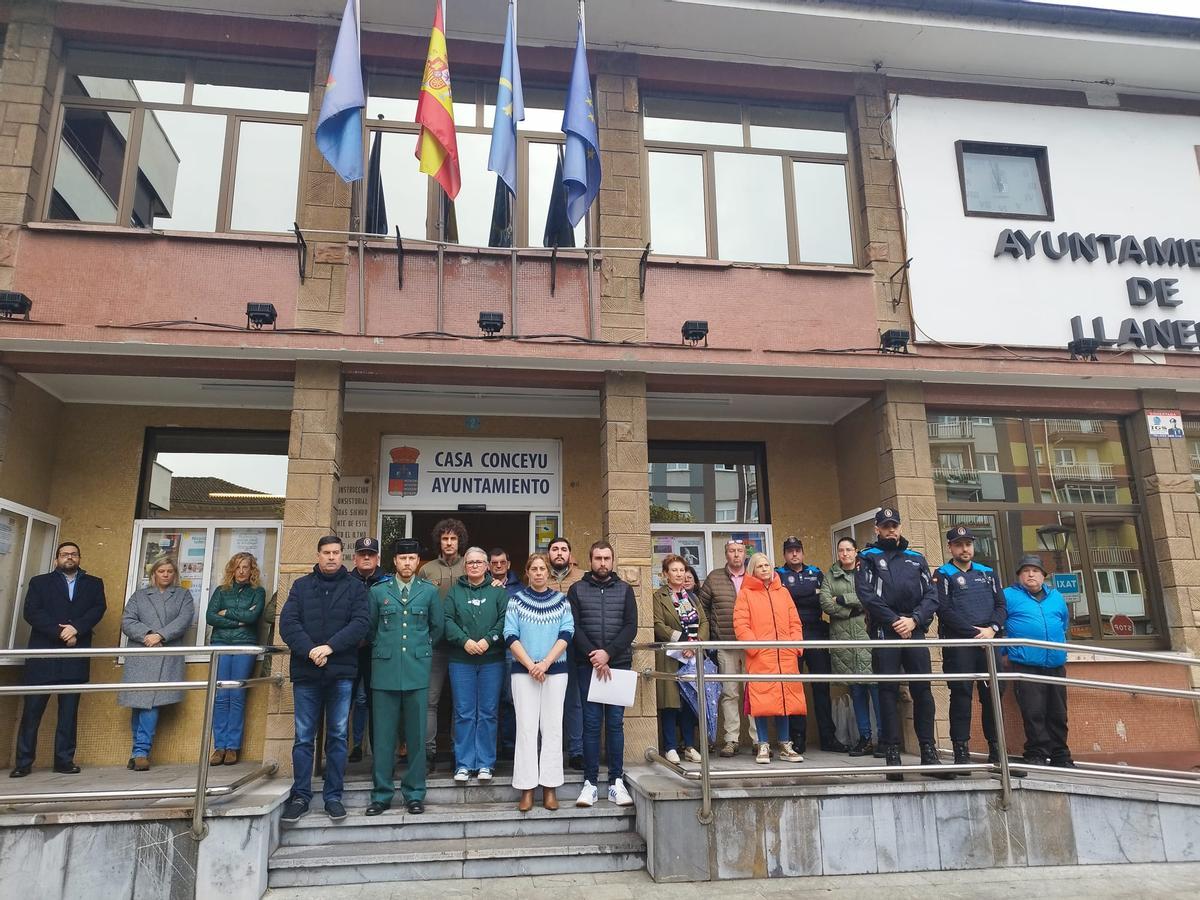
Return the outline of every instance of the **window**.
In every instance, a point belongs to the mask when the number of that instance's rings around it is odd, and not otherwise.
[[[51,571],[55,564],[54,553],[58,539],[60,520],[46,513],[0,498],[0,648],[24,647],[27,643],[31,628],[20,613],[29,579],[36,575]],[[20,660],[3,664],[20,665]]]
[[[987,452],[985,453],[979,453],[977,457],[978,467],[982,472],[995,473],[999,473],[999,457],[997,453]]]
[[[375,226],[380,233],[393,233],[398,225],[403,238],[438,240],[443,193],[437,183],[419,171],[414,158],[419,130],[414,121],[420,85],[418,77],[368,71],[367,93],[368,153],[379,153],[384,211],[383,227]],[[492,242],[491,227],[497,195],[497,176],[487,169],[495,107],[496,84],[456,80],[453,85],[454,110],[462,186],[446,220],[446,241],[478,246],[508,245],[508,241]],[[563,91],[524,87],[525,119],[518,124],[518,187],[514,226],[517,246],[542,246],[551,199],[558,186],[556,171],[562,140]],[[573,231],[574,247],[585,244],[585,224],[582,220]],[[368,210],[368,219],[375,222],[377,214]]]
[[[994,143],[959,141],[955,144],[964,214],[970,216],[1048,220],[1054,219],[1046,148]]]
[[[736,501],[716,501],[716,514],[715,521],[721,523],[736,522],[738,509]]]
[[[760,519],[759,474],[762,470],[761,445],[729,444],[694,445],[669,442],[651,442],[649,472],[652,523],[758,523]]]
[[[844,111],[836,109],[759,106],[650,95],[643,98],[643,127],[648,159],[648,205],[653,253],[772,264],[813,263],[853,265],[854,245],[847,172],[849,159]]]
[[[303,66],[152,55],[100,50],[71,49],[67,56],[61,100],[61,115],[50,189],[44,203],[48,220],[88,222],[181,231],[290,231],[295,221],[312,70]]]

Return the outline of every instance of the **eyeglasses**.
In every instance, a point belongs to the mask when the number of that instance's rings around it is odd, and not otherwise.
[[[465,564],[466,566],[487,565],[487,562],[484,560],[472,560],[470,561],[466,561]]]

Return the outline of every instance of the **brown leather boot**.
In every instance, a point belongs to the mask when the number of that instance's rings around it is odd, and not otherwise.
[[[239,759],[239,751],[235,750],[226,750],[224,754],[224,765],[236,765]]]
[[[543,787],[543,807],[547,810],[556,812],[559,808],[559,804],[556,795],[556,788]]]
[[[226,751],[222,750],[215,750],[211,754],[209,760],[210,766],[218,766],[223,764],[225,760],[225,755]]]
[[[133,758],[133,769],[136,771],[146,771],[150,769],[148,757],[139,756]]]
[[[520,812],[528,812],[533,808],[534,802],[534,789],[523,790],[518,807]]]

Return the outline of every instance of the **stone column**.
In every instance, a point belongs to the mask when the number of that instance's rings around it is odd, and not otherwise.
[[[938,518],[929,446],[923,387],[916,382],[889,382],[884,392],[873,400],[877,418],[877,442],[879,457],[880,505],[896,507],[902,518],[902,532],[912,546],[925,554],[932,570],[943,563],[943,538]],[[932,686],[936,706],[935,734],[939,741],[949,740],[948,706],[949,694],[945,682],[934,682]],[[916,750],[916,737],[912,728],[911,705],[906,705],[902,713],[903,739],[906,748],[911,752]],[[940,651],[931,648],[935,671],[940,670]],[[936,635],[936,622],[927,633]],[[901,688],[902,699],[908,695],[906,689]]]
[[[640,250],[645,244],[643,215],[642,162],[639,111],[640,104],[637,78],[630,75],[599,72],[596,81],[595,107],[597,112],[603,178],[599,199],[599,235],[596,244],[606,247],[628,247]],[[645,315],[640,288],[640,255],[636,252],[618,254],[609,252],[602,255],[600,271],[600,336],[606,340],[644,340],[646,336]],[[622,58],[608,68],[633,68]]]
[[[335,486],[340,477],[344,398],[344,383],[340,362],[299,361],[296,366],[289,446],[288,472],[280,555],[280,573],[276,611],[276,644],[283,646],[278,634],[278,615],[295,580],[311,571],[316,559],[317,540],[333,530]],[[292,695],[290,684],[272,688],[269,700],[264,759],[276,759],[283,772],[290,772],[291,762],[290,750],[294,734]],[[272,672],[288,673],[287,656],[281,654],[273,661]]]
[[[653,623],[651,599],[651,542],[649,526],[649,489],[646,409],[646,380],[643,374],[607,372],[601,396],[601,462],[603,525],[605,538],[614,546],[618,574],[633,586],[638,600],[639,624],[637,642],[653,641]],[[643,682],[639,688],[637,704],[626,712],[625,759],[630,764],[642,762],[644,748],[658,745],[655,692],[653,682]],[[634,669],[653,668],[653,653],[639,650],[634,657]]]
[[[3,48],[3,59],[0,65],[0,290],[12,289],[19,227],[36,216],[36,198],[41,190],[54,91],[61,54],[61,41],[55,34],[53,25],[57,0],[18,0],[13,3]]]
[[[1200,511],[1186,440],[1150,437],[1145,412],[1135,415],[1130,429],[1132,448],[1141,477],[1140,492],[1153,546],[1153,556],[1157,563],[1167,627],[1173,652],[1200,653]],[[1179,408],[1177,395],[1170,391],[1142,391],[1142,409]],[[1200,685],[1200,674],[1193,669],[1193,683]],[[1152,548],[1142,547],[1144,556]]]
[[[347,231],[351,228],[352,189],[329,165],[311,137],[315,132],[338,30],[333,28],[321,28],[319,32],[313,84],[311,89],[307,144],[304,159],[304,190],[298,216],[301,228]],[[306,235],[310,253],[306,264],[304,284],[298,286],[296,318],[297,327],[323,328],[339,332],[343,330],[350,258],[346,237],[329,234]]]

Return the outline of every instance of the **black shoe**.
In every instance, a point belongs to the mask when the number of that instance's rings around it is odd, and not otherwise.
[[[902,765],[901,759],[898,746],[894,745],[888,745],[884,751],[887,766],[898,766]],[[886,774],[887,781],[900,782],[904,780],[904,775],[900,772]]]
[[[52,770],[56,773],[63,774],[79,774],[81,771],[80,767],[72,763],[63,765],[55,764]]]
[[[873,753],[875,749],[869,737],[860,737],[857,743],[847,751],[850,757],[861,757],[869,755]]]
[[[582,771],[584,768],[584,763],[582,755],[570,755],[568,762],[568,768],[574,771]]]
[[[998,765],[1000,762],[1000,751],[998,741],[988,741],[988,752],[987,761],[989,764]]]
[[[843,754],[848,752],[852,748],[835,739],[833,741],[821,744],[819,749],[823,752],[829,752]],[[794,745],[798,752],[805,752],[801,749]]]
[[[355,763],[362,761],[363,757],[363,750],[361,745],[356,745],[351,751],[348,757],[348,762]]]
[[[307,802],[299,798],[292,798],[287,801],[284,807],[281,817],[281,822],[290,823],[294,823],[307,814],[309,810],[309,806]]]
[[[1027,765],[1045,766],[1049,765],[1050,762],[1048,758],[1043,756],[1037,752],[1026,752],[1023,756],[1023,760]]]
[[[23,766],[18,766],[11,770],[9,777],[12,778],[20,778],[25,777],[31,774],[32,766],[30,765]]]
[[[390,806],[381,802],[372,801],[365,811],[365,815],[369,817],[378,816],[390,808]]]
[[[407,802],[406,807],[409,814],[422,814],[425,810],[423,802],[420,800],[411,800]]]
[[[336,822],[344,820],[347,816],[347,812],[343,804],[339,801],[327,801],[325,804],[325,811],[331,820]]]
[[[941,763],[934,744],[922,744],[920,748],[920,759],[921,765],[940,765]],[[955,778],[954,773],[930,772],[921,772],[924,777],[948,780]]]
[[[1049,763],[1051,767],[1070,769],[1077,769],[1075,762],[1069,757],[1058,759],[1051,759]]]
[[[886,758],[886,749],[882,741],[875,744],[871,754],[873,758],[880,759]]]
[[[955,764],[970,764],[972,760],[967,741],[952,741],[953,753],[953,760]],[[968,773],[955,773],[958,774],[970,774]]]

